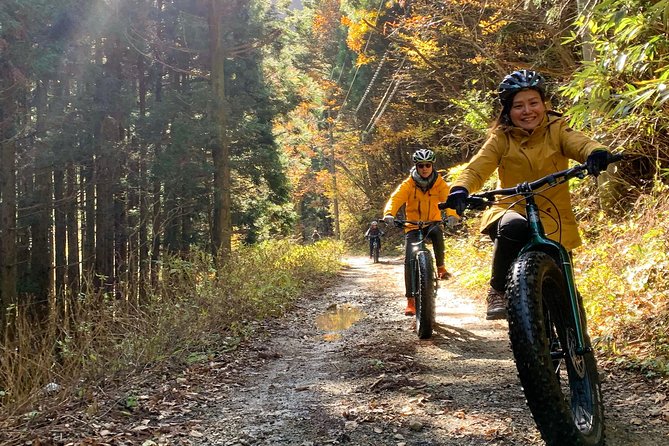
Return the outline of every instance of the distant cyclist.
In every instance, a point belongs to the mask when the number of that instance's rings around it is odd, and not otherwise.
[[[384,221],[389,225],[393,223],[395,215],[402,206],[406,205],[406,219],[413,221],[437,221],[442,219],[438,204],[446,200],[451,188],[433,166],[436,159],[435,153],[431,150],[421,146],[417,146],[413,156],[414,167],[411,168],[409,177],[400,184],[391,195],[384,209]],[[404,269],[407,304],[405,315],[415,315],[415,301],[411,293],[411,280],[409,266],[411,255],[412,243],[418,242],[419,230],[414,226],[407,226],[405,230],[405,265]],[[451,276],[446,269],[444,263],[444,238],[442,229],[438,224],[428,233],[432,243],[437,267],[438,277],[443,280]],[[451,209],[446,212],[450,215],[456,215],[455,211]]]
[[[321,236],[317,229],[315,228],[311,236],[312,242],[314,242],[314,243],[320,240],[321,238]]]
[[[373,256],[373,246],[375,239],[378,244],[378,249],[380,253],[381,247],[381,237],[384,233],[379,226],[377,221],[372,221],[370,225],[365,234],[365,238],[369,238],[369,246],[370,260]]]

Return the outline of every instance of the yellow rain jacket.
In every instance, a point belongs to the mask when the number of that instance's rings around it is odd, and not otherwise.
[[[383,216],[390,215],[395,216],[402,205],[406,204],[405,215],[406,213],[406,220],[419,221],[434,221],[441,220],[441,212],[438,208],[439,202],[445,202],[450,190],[450,186],[446,182],[441,175],[437,174],[437,178],[431,188],[424,192],[420,188],[413,179],[411,175],[400,184],[391,195],[384,209]],[[447,209],[447,215],[457,216],[455,211],[451,209]],[[405,233],[418,227],[413,225],[405,227]]]
[[[521,182],[530,182],[552,173],[569,168],[569,158],[583,163],[590,153],[598,149],[607,149],[603,145],[570,128],[565,119],[549,111],[540,126],[530,132],[518,127],[498,129],[494,132],[452,185],[465,187],[470,193],[480,190],[491,174],[497,169],[499,178],[498,188],[512,187]],[[576,220],[572,208],[568,184],[565,183],[547,190],[535,199],[541,211],[541,219],[548,237],[560,243],[569,251],[581,245],[581,241]],[[524,201],[513,204],[519,197],[511,197],[505,199],[499,204],[488,209],[482,216],[481,229],[483,233],[489,225],[501,217],[507,209],[512,209],[525,216]]]

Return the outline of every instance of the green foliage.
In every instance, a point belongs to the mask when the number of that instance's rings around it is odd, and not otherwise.
[[[463,220],[463,227],[459,233],[445,237],[445,265],[448,271],[454,274],[454,278],[457,283],[458,292],[482,299],[486,295],[489,285],[492,244],[488,236],[480,235],[479,218],[467,218]],[[467,258],[467,266],[463,267],[462,258]]]
[[[665,0],[650,5],[644,0],[608,0],[600,3],[576,22],[578,28],[567,41],[571,42],[587,37],[586,43],[593,46],[595,54],[594,61],[585,61],[570,83],[560,91],[574,103],[568,111],[572,124],[577,127],[590,127],[615,145],[624,145],[626,150],[656,160],[650,167],[651,174],[658,175],[661,169],[666,168],[669,158],[667,131],[669,127],[668,103],[669,95],[669,43],[667,23],[669,11],[669,2]],[[638,169],[637,176],[649,175]]]
[[[451,99],[452,103],[462,110],[464,123],[471,129],[479,131],[483,133],[487,130],[490,124],[489,118],[492,114],[492,106],[493,102],[490,93],[485,93],[479,90],[472,89],[464,93],[463,98],[455,98]]]

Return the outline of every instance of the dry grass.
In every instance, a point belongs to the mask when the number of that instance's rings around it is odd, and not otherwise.
[[[134,307],[127,302],[96,295],[83,296],[72,308],[67,324],[54,318],[39,328],[24,314],[17,315],[15,335],[0,346],[0,407],[4,414],[37,413],[43,410],[47,394],[50,405],[72,398],[85,399],[92,389],[123,379],[145,368],[163,364],[184,364],[197,360],[202,360],[235,347],[250,330],[251,322],[282,313],[302,294],[332,278],[340,268],[339,260],[343,252],[342,244],[331,241],[323,241],[313,245],[302,246],[286,240],[238,249],[226,267],[216,271],[208,257],[200,254],[187,259],[172,259],[163,265],[163,276],[159,288],[154,290],[149,303],[141,308]]]
[[[623,364],[641,367],[650,374],[656,373],[669,374],[669,199],[663,192],[649,195],[642,195],[626,215],[620,214],[605,218],[603,213],[595,214],[591,221],[585,222],[587,244],[579,252],[576,263],[579,287],[586,299],[585,304],[589,314],[591,331],[597,338],[600,347],[612,358]]]

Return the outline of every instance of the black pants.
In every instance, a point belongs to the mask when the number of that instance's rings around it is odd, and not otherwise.
[[[505,213],[502,217],[489,225],[486,229],[486,231],[494,243],[490,286],[499,292],[504,292],[506,287],[506,277],[510,267],[520,251],[530,238],[530,234],[529,225],[525,217],[517,212],[510,211]]]
[[[379,253],[381,249],[381,237],[379,236],[369,236],[369,244],[370,258],[373,254],[373,247],[374,239],[377,239],[378,243]]]
[[[405,255],[404,272],[406,297],[412,297],[411,292],[411,279],[410,262],[412,257],[413,249],[412,243],[418,242],[419,230],[413,230],[405,233]],[[437,267],[444,265],[444,253],[445,249],[443,232],[440,226],[436,225],[430,228],[428,238],[432,243]],[[427,230],[423,230],[424,234],[428,231]]]

